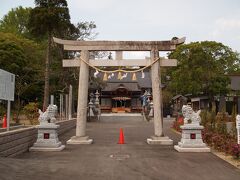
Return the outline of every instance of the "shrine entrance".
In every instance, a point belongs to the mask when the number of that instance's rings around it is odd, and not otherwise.
[[[103,73],[103,80],[106,80],[110,75],[115,74],[119,79],[123,79],[128,74],[132,74],[132,81],[136,80],[136,72],[142,72],[147,69],[150,69],[152,86],[152,92],[154,115],[153,124],[154,122],[154,135],[147,139],[147,144],[156,144],[169,145],[173,144],[173,141],[163,134],[162,98],[160,68],[164,66],[177,66],[177,59],[159,59],[159,51],[171,51],[175,50],[177,46],[185,42],[185,38],[180,39],[176,38],[166,41],[83,41],[65,40],[54,38],[54,42],[63,45],[64,50],[72,52],[80,52],[81,56],[76,59],[63,59],[63,67],[76,67],[80,68],[79,75],[78,100],[77,117],[76,132],[76,136],[74,136],[66,143],[71,144],[90,144],[94,141],[86,135],[86,129],[88,98],[89,67],[90,67],[96,70],[96,74]],[[143,59],[127,60],[122,58],[122,51],[150,51],[150,59]],[[116,59],[114,60],[90,59],[90,51],[116,51]],[[117,69],[110,71],[100,68],[103,67],[117,67]],[[127,103],[123,106],[123,101],[117,103],[118,108],[124,107],[125,111]],[[127,67],[132,67],[139,66],[140,68],[136,70],[131,69],[127,69]],[[128,96],[117,96],[114,98],[127,98]],[[124,91],[119,90],[119,93],[124,93]]]
[[[131,112],[131,98],[129,93],[127,89],[123,86],[119,86],[115,91],[113,94],[112,101],[112,112],[115,113],[124,113]]]

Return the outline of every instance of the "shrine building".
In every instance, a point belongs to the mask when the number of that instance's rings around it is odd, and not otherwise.
[[[119,80],[116,75],[115,75],[106,81],[106,86],[101,90],[100,97],[101,111],[103,112],[124,113],[128,113],[141,112],[142,108],[141,95],[143,95],[145,91],[151,92],[152,85],[151,84],[151,79],[149,70],[144,72],[144,78],[142,72],[137,72],[136,75],[136,80],[132,80],[132,79],[131,75],[126,75],[128,76],[124,78],[120,80]]]

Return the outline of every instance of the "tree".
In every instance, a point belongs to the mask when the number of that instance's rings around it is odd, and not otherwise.
[[[53,48],[52,51],[54,60],[51,63],[51,68],[52,72],[50,81],[51,86],[50,88],[52,93],[57,95],[59,92],[63,93],[67,93],[69,85],[78,86],[78,81],[79,69],[77,68],[63,68],[61,59],[65,58],[66,59],[71,59],[76,58],[78,52],[70,52],[72,53],[67,52],[63,53],[63,51],[62,46],[54,46],[59,48]],[[79,22],[75,25],[75,29],[71,31],[67,31],[64,35],[65,40],[66,39],[79,40],[86,40],[93,39],[99,34],[95,31],[97,27],[96,25],[93,21],[89,22],[84,21],[86,22]],[[90,88],[91,87],[102,86],[103,84],[100,79],[91,78],[91,74],[90,76],[89,83]],[[105,52],[99,52],[93,51],[95,52],[90,52],[91,59],[92,58],[102,58],[106,56],[108,54]],[[91,73],[93,74],[91,70],[90,71],[90,75]]]
[[[2,33],[0,33],[0,62],[1,68],[4,68],[4,70],[12,72],[16,74],[17,75],[21,73],[22,67],[23,69],[26,65],[26,60],[22,47],[16,44],[17,43],[10,39],[5,38],[7,37]]]
[[[0,20],[0,30],[1,32],[12,33],[18,35],[25,36],[23,37],[28,37],[30,36],[28,27],[28,23],[30,12],[31,12],[31,8],[24,8],[21,6],[19,6],[19,7],[11,9],[3,18],[4,19]]]
[[[25,38],[19,37],[13,34],[0,32],[0,68],[15,74],[16,78],[15,85],[15,92],[17,99],[17,104],[16,102],[17,110],[17,118],[21,107],[21,100],[31,101],[34,100],[39,93],[39,86],[41,86],[41,81],[44,79],[41,79],[41,73],[42,69],[41,64],[42,64],[41,60],[43,54],[41,46],[34,42]]]
[[[96,28],[97,27],[95,23],[92,21],[88,22],[87,21],[83,22],[78,22],[76,26],[75,26],[77,30],[75,32],[73,35],[73,37],[76,41],[76,39],[83,40],[90,40],[95,39],[98,34],[94,31]]]
[[[48,42],[46,54],[45,67],[45,77],[44,96],[43,109],[44,111],[47,107],[49,103],[49,67],[51,56],[51,51],[52,39],[53,35],[57,35],[59,36],[75,30],[75,27],[71,24],[70,19],[69,11],[67,5],[67,1],[65,0],[35,0],[35,3],[36,7],[30,12],[29,27],[30,31],[35,35],[38,36],[42,35],[43,36],[47,35]]]
[[[176,50],[169,55],[170,58],[174,58],[178,59],[178,66],[169,70],[168,74],[171,76],[171,81],[169,85],[171,90],[175,94],[189,94],[195,95],[204,94],[208,95],[212,100],[214,95],[225,95],[228,91],[229,78],[228,78],[227,74],[234,72],[239,71],[240,67],[240,58],[238,53],[234,52],[228,47],[220,43],[212,41],[204,41],[202,42],[195,42],[188,44],[178,46]]]

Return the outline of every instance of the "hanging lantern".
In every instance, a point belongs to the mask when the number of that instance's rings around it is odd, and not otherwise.
[[[132,78],[133,81],[137,80],[136,75],[136,73],[133,73]]]
[[[108,79],[111,79],[113,77],[110,75],[108,75]]]
[[[142,77],[140,78],[145,78],[145,74],[142,70]]]
[[[114,73],[113,74],[112,72],[111,77],[114,77]]]
[[[122,76],[122,73],[120,72],[119,71],[117,79],[121,80]]]
[[[105,72],[103,77],[103,81],[107,81],[108,77],[106,72]]]

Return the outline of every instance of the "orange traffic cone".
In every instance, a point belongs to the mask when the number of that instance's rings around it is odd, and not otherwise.
[[[3,118],[2,128],[7,128],[7,124],[6,113]]]
[[[124,138],[123,129],[121,127],[120,130],[119,140],[118,144],[126,144],[124,142]]]

